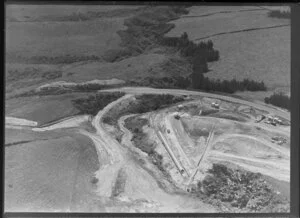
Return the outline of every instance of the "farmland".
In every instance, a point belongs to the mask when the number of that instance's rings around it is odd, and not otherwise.
[[[57,5],[6,5],[5,125],[5,211],[14,212],[123,212],[133,213],[150,212],[200,213],[250,212],[289,212],[290,183],[290,111],[261,102],[275,91],[290,93],[290,20],[286,14],[281,18],[267,15],[274,8],[255,6],[187,6]]]
[[[209,64],[210,71],[207,76],[213,79],[234,79],[241,80],[245,78],[255,79],[259,81],[264,81],[269,89],[273,90],[279,87],[284,88],[290,86],[290,46],[290,26],[285,26],[291,22],[287,19],[282,19],[270,18],[267,14],[270,9],[258,7],[249,7],[245,8],[239,6],[230,8],[218,7],[191,7],[190,12],[188,16],[183,16],[179,19],[174,21],[175,27],[166,35],[173,36],[178,36],[183,32],[187,32],[192,40],[196,41],[199,39],[207,40],[209,39],[213,40],[216,49],[220,50],[220,60]],[[277,27],[278,28],[263,29],[265,27]],[[229,33],[233,31],[240,31],[242,32]],[[244,31],[248,29],[255,29],[251,31]],[[216,35],[214,34],[226,33],[222,35]],[[262,29],[255,30],[257,27]],[[202,15],[209,14],[206,16]]]
[[[44,211],[44,207],[51,211],[59,211],[78,210],[77,205],[83,200],[87,203],[85,207],[88,208],[88,202],[92,202],[95,197],[92,193],[93,187],[89,181],[93,175],[93,171],[97,169],[98,164],[93,145],[85,138],[73,133],[46,133],[47,137],[28,131],[24,131],[21,135],[17,135],[18,140],[30,139],[34,141],[26,143],[6,147],[5,152],[6,173],[5,186],[6,191],[5,200],[5,206],[7,211]],[[6,134],[7,140],[16,139],[16,134]],[[73,208],[69,208],[69,202],[73,202],[72,205]],[[45,137],[43,141],[41,137]]]

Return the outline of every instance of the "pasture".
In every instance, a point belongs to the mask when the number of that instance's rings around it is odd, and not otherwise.
[[[32,135],[29,131],[23,134],[22,138],[36,138],[36,141],[5,147],[5,210],[11,212],[16,212],[20,211],[25,212],[30,211],[41,212],[68,211],[89,210],[89,207],[96,197],[92,192],[93,186],[90,181],[94,172],[99,168],[97,157],[94,146],[86,137],[71,133],[63,135],[48,134],[48,140],[42,140]],[[12,137],[8,133],[6,137]],[[81,204],[82,201],[86,203]]]
[[[190,7],[190,13],[186,16],[172,22],[177,26],[165,35],[170,36],[179,36],[186,31],[190,39],[199,42],[201,41],[212,40],[216,49],[220,51],[220,60],[215,62],[209,63],[209,71],[206,76],[213,79],[228,80],[233,79],[242,80],[247,78],[257,81],[263,81],[269,90],[281,88],[285,89],[290,86],[290,28],[288,19],[281,19],[268,17],[268,11],[272,8],[250,7],[230,7],[228,8],[219,6],[203,7]],[[273,27],[275,28],[264,29],[264,27]],[[234,33],[229,33],[233,31],[239,31]],[[208,14],[207,17],[202,15]],[[215,35],[220,33],[223,35]],[[225,13],[223,11],[230,11]]]

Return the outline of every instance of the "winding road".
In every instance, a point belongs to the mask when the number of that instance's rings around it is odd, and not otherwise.
[[[132,98],[136,94],[161,94],[184,95],[195,95],[220,99],[250,106],[276,114],[281,116],[288,120],[290,119],[289,113],[254,103],[231,97],[208,93],[184,90],[170,89],[156,89],[145,87],[126,87],[116,89],[102,90],[99,92],[110,92],[119,91],[124,92],[127,94],[111,103],[101,110],[98,113],[93,119],[91,123],[97,132],[92,133],[82,129],[78,129],[80,133],[90,138],[94,143],[97,151],[100,167],[95,173],[95,177],[98,179],[96,192],[100,196],[109,199],[113,197],[125,202],[130,202],[133,204],[138,200],[142,200],[147,202],[147,206],[143,205],[143,210],[151,212],[155,211],[160,212],[213,212],[216,210],[211,206],[204,203],[198,199],[196,200],[190,196],[178,194],[169,194],[158,185],[158,178],[154,176],[147,170],[133,160],[130,150],[127,146],[133,146],[130,142],[132,135],[124,126],[124,120],[132,115],[125,116],[118,120],[119,127],[124,133],[121,144],[105,129],[102,119],[106,113],[123,101]],[[29,121],[25,123],[33,125],[32,130],[37,131],[48,131],[59,128],[80,127],[81,123],[90,119],[89,117],[82,117],[79,119],[65,119],[61,122],[58,122],[53,125],[45,127],[36,127],[34,121]],[[233,161],[235,157],[230,156],[229,154],[217,156],[215,152],[210,158],[221,159],[228,155]],[[114,196],[117,182],[122,182],[122,190],[117,190],[118,195]],[[166,126],[173,131],[171,123],[165,119]],[[175,146],[180,146],[177,138],[170,138],[171,142],[176,141]],[[120,171],[126,175],[121,181],[118,176]],[[186,165],[192,165],[186,158],[182,157]],[[262,160],[259,164],[266,164]],[[20,126],[25,122],[21,120]],[[184,151],[179,149],[179,153]],[[143,158],[147,158],[145,154]],[[288,170],[283,168],[280,170]],[[14,121],[15,127],[17,125]]]

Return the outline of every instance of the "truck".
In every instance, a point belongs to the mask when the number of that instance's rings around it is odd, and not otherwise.
[[[220,105],[216,102],[212,102],[211,106],[214,108],[219,109]]]

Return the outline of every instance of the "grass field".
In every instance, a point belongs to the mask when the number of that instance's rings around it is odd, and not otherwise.
[[[137,5],[137,6],[131,5],[133,6],[117,5],[54,5],[17,5],[11,4],[6,6],[6,13],[7,17],[13,20],[24,21],[30,21],[40,19],[39,21],[48,20],[52,18],[66,16],[75,13],[99,12],[108,12],[112,13],[119,10],[130,10],[142,7]]]
[[[135,57],[131,57],[118,62],[111,63],[107,63],[95,62],[79,65],[65,70],[63,74],[63,79],[70,81],[77,81],[75,82],[96,79],[107,79],[116,78],[126,80],[133,79],[136,77],[142,77],[146,75],[153,69],[158,65],[166,61],[165,55],[159,54],[142,54]]]
[[[290,26],[285,26],[281,27],[243,32],[231,33],[210,37],[202,40],[212,40],[216,49],[220,51],[220,60],[209,64],[210,71],[205,75],[210,78],[223,80],[233,79],[242,80],[246,78],[264,82],[270,90],[279,89],[277,88],[286,89],[290,86]],[[171,36],[180,36],[183,32],[187,32],[190,38],[197,42],[201,41],[196,39],[220,33],[247,29],[281,25],[285,25],[290,23],[289,19],[268,18],[268,12],[271,8],[249,11],[253,9],[263,9],[259,7],[221,7],[217,6],[206,7],[191,7],[188,16],[192,17],[183,17],[172,22],[177,26],[166,35]],[[222,11],[233,11],[228,13],[217,13]],[[206,14],[211,14],[207,16],[201,16]]]
[[[202,5],[204,6],[193,6],[189,8],[189,14],[183,16],[201,16],[210,14],[214,13],[218,13],[226,11],[235,11],[248,10],[255,10],[259,9],[258,7],[254,6],[216,6],[206,6]]]
[[[66,117],[74,115],[80,112],[76,109],[75,109],[71,101],[73,99],[83,97],[87,95],[86,93],[75,93],[71,94],[67,94],[50,96],[45,96],[37,97],[39,96],[30,97],[14,98],[6,101],[5,110],[6,116],[11,116],[36,121],[40,124],[44,124],[53,121]]]
[[[201,17],[183,17],[179,19],[172,22],[177,26],[169,32],[166,36],[180,36],[183,32],[187,32],[191,40],[195,40],[203,37],[210,36],[214,34],[233,31],[245,29],[264,27],[285,24],[289,23],[289,19],[275,19],[267,16],[268,10],[261,10],[257,11],[246,11],[242,12],[222,13],[214,14],[209,16]],[[197,16],[195,11],[193,16]],[[211,13],[208,10],[207,13]],[[200,15],[202,13],[200,10]]]
[[[108,49],[119,48],[120,39],[116,32],[116,31],[124,28],[123,23],[124,18],[103,18],[105,19],[80,22],[52,22],[48,23],[38,22],[7,22],[6,29],[6,54],[14,57],[16,55],[29,58],[33,56],[50,56],[52,57],[64,55],[96,55],[100,56]]]
[[[211,64],[210,67],[211,72],[205,74],[210,78],[221,79],[231,79],[235,78],[239,80],[246,78],[264,82],[268,88],[286,87],[290,86],[290,37],[290,27],[282,27],[282,28],[263,30],[225,35],[213,38],[214,44],[220,51],[220,61]]]
[[[95,197],[92,193],[93,187],[90,180],[98,167],[98,162],[96,153],[93,144],[84,137],[77,134],[65,134],[59,138],[40,141],[34,141],[29,143],[10,146],[5,148],[5,211],[13,212],[22,211],[22,212],[29,211],[41,212],[46,211],[66,211],[83,209],[88,210],[90,204],[94,201]],[[27,138],[32,137],[30,132],[22,134],[28,134]],[[83,208],[78,208],[79,204]]]

